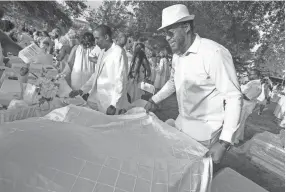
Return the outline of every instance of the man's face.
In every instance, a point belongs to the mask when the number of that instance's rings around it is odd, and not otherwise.
[[[40,47],[45,53],[47,51],[49,47],[48,46],[48,45],[42,42],[40,43]]]
[[[53,34],[49,36],[52,38],[50,39],[55,40],[56,38],[57,37]]]
[[[69,29],[68,36],[70,39],[74,39],[76,36],[76,32],[75,31],[71,29],[70,31]]]
[[[166,38],[166,39],[170,45],[171,48],[173,53],[179,54],[183,54],[182,51],[183,46],[187,35],[187,33],[184,27],[184,25],[177,25],[175,24],[165,29],[164,31]]]
[[[99,46],[100,49],[104,49],[106,48],[106,44],[107,40],[105,36],[106,35],[104,35],[99,31],[95,30],[93,34],[95,39],[95,44]]]
[[[117,38],[117,44],[122,47],[124,47],[126,44],[127,40],[126,36],[122,33],[120,33]]]

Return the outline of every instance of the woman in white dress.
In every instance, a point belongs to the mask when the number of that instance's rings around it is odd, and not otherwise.
[[[95,71],[95,63],[90,60],[89,56],[95,44],[95,40],[93,34],[89,32],[85,32],[81,37],[80,45],[75,45],[71,51],[69,57],[67,64],[68,63],[65,67],[64,71],[61,73],[64,75],[69,79],[68,77],[69,75],[71,80],[70,84],[73,90],[77,90],[81,88],[89,79],[91,76]]]
[[[167,51],[165,50],[163,51],[161,51],[160,54],[161,58],[159,64],[156,69],[156,76],[155,80],[154,85],[157,91],[158,91],[163,87],[166,82],[167,78],[167,71],[169,70],[168,61],[166,57],[167,55]]]

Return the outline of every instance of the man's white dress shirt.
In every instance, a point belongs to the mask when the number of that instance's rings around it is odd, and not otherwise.
[[[85,93],[91,92],[87,102],[96,103],[100,112],[106,113],[107,108],[111,105],[115,107],[119,110],[124,108],[126,109],[128,103],[127,98],[126,83],[127,85],[127,76],[126,71],[127,61],[125,56],[121,47],[113,43],[111,47],[106,51],[102,49],[98,59],[96,71],[87,82],[81,89]]]
[[[176,91],[179,110],[179,115],[176,121],[176,127],[198,141],[206,141],[212,138],[222,129],[221,134],[219,139],[232,143],[232,137],[237,128],[240,116],[242,101],[242,96],[237,78],[236,73],[231,55],[227,49],[221,45],[213,41],[200,37],[196,34],[196,39],[189,48],[186,53],[180,56],[176,54],[173,55],[172,66],[172,73],[170,79],[158,93],[152,97],[153,101],[157,103],[166,98]],[[224,100],[227,102],[224,111]]]

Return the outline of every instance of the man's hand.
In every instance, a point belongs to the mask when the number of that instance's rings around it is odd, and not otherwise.
[[[214,163],[216,164],[220,163],[221,159],[223,158],[225,153],[227,150],[226,146],[222,145],[222,144],[218,142],[214,144],[209,150],[206,155],[207,156],[211,156],[212,158]]]
[[[155,112],[154,111],[156,110],[157,106],[155,102],[151,99],[147,102],[147,103],[144,108],[145,108],[146,112],[149,113],[149,111]]]
[[[122,115],[126,113],[128,111],[126,109],[122,109],[120,110],[119,111],[119,115]]]
[[[98,58],[96,56],[94,57],[90,57],[89,55],[89,60],[94,63],[97,63]]]
[[[116,108],[114,106],[110,105],[107,109],[106,114],[109,115],[115,115],[116,111]]]
[[[87,94],[83,94],[82,97],[85,101],[87,101],[89,96],[89,93],[85,93]]]
[[[73,98],[79,95],[82,95],[83,93],[83,91],[81,90],[74,90],[69,93],[69,97]]]

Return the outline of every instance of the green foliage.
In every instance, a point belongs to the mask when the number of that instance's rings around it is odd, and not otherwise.
[[[49,30],[57,26],[66,27],[71,27],[72,23],[71,17],[77,17],[81,15],[83,11],[87,8],[86,4],[82,1],[67,1],[61,4],[56,1],[1,1],[0,6],[2,6],[5,11],[5,16],[12,20],[17,24],[23,24],[24,22],[30,25],[35,26],[39,28],[43,28],[43,23],[47,23]]]
[[[198,1],[128,1],[124,4],[133,6],[136,19],[136,25],[132,29],[142,32],[150,31],[155,33],[161,24],[161,13],[164,8],[177,3],[184,4],[188,7],[191,14],[195,14],[195,30],[200,36],[211,39],[223,45],[229,49],[234,59],[235,64],[242,70],[246,68],[247,61],[251,59],[255,60],[256,67],[264,65],[273,70],[276,68],[280,69],[285,66],[284,62],[285,46],[284,42],[285,32],[285,1]],[[250,51],[257,45],[262,45],[254,54]]]
[[[119,1],[104,1],[100,7],[99,6],[98,10],[94,10],[90,12],[90,17],[86,18],[90,23],[92,28],[94,28],[98,25],[103,24],[105,24],[112,28],[113,31],[126,31],[128,22],[129,16],[128,12],[125,6]]]

